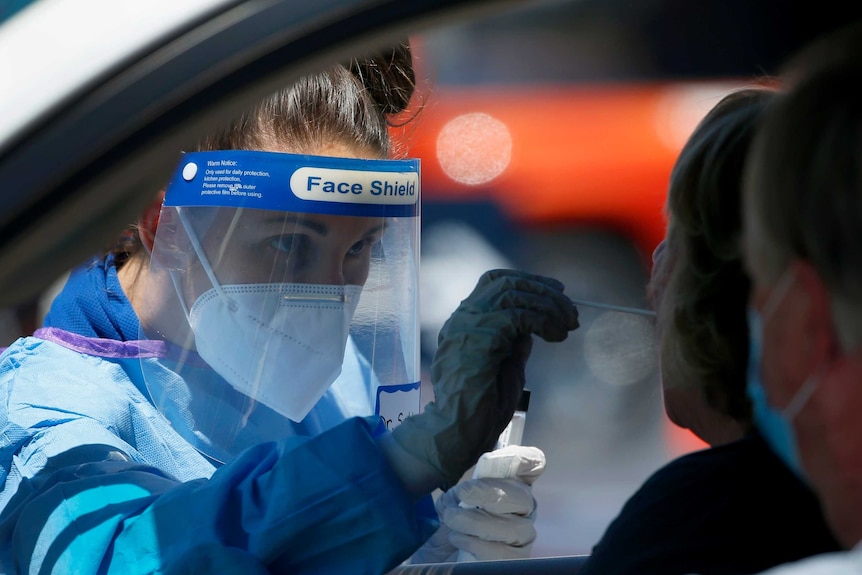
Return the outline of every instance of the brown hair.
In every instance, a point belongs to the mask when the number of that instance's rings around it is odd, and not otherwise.
[[[259,149],[274,144],[302,153],[334,141],[360,149],[383,158],[393,155],[389,133],[393,117],[407,109],[415,89],[415,79],[410,48],[406,41],[387,51],[352,60],[348,65],[337,65],[317,74],[305,76],[290,86],[270,96],[225,129],[207,136],[200,141],[196,150]]]
[[[308,153],[330,143],[339,143],[362,150],[370,155],[385,158],[399,155],[401,150],[393,149],[389,129],[411,119],[414,115],[408,114],[405,121],[402,113],[408,111],[416,86],[411,48],[406,40],[386,50],[376,52],[301,78],[293,84],[273,94],[222,129],[203,137],[195,147],[195,151],[238,149],[252,150],[273,147],[282,147],[296,153]],[[111,250],[118,267],[142,249],[139,227],[133,226],[123,233]]]

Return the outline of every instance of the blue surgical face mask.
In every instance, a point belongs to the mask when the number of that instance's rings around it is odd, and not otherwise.
[[[764,306],[763,316],[753,308],[748,309],[749,353],[747,375],[747,393],[752,402],[754,420],[764,438],[776,454],[801,478],[805,477],[799,456],[795,434],[792,424],[793,420],[805,405],[816,388],[820,377],[809,377],[784,409],[779,410],[770,405],[761,382],[762,344],[764,326],[780,303],[788,290],[793,278],[789,269],[781,278]]]

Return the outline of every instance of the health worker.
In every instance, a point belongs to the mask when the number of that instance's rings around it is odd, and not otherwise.
[[[107,254],[74,271],[38,331],[13,343],[0,357],[0,570],[4,573],[386,573],[413,554],[439,527],[429,493],[455,485],[482,453],[491,450],[518,403],[533,334],[558,342],[577,326],[577,311],[555,279],[512,270],[488,271],[441,330],[431,375],[435,398],[418,414],[417,292],[419,169],[415,160],[394,160],[388,133],[390,116],[404,110],[414,88],[409,46],[402,46],[305,77],[261,103],[224,130],[205,137],[195,151],[182,155],[161,199]]]

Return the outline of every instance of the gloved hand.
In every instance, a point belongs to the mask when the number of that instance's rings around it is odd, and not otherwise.
[[[482,453],[492,449],[498,437],[512,416],[525,381],[524,369],[532,346],[531,334],[535,334],[550,342],[562,341],[579,325],[576,306],[563,293],[564,286],[555,279],[514,270],[494,270],[483,274],[472,292],[445,323],[438,338],[438,348],[431,366],[431,376],[435,397],[421,413],[407,418],[391,432],[393,439],[404,451],[433,468],[440,477],[439,485],[445,489],[454,484],[477,460]]]
[[[536,503],[530,487],[545,468],[545,454],[535,447],[513,445],[481,455],[472,479],[461,482],[437,499],[436,506],[442,524],[435,533],[411,558],[411,564],[482,560],[496,560],[528,558],[536,535],[534,525],[536,514]]]

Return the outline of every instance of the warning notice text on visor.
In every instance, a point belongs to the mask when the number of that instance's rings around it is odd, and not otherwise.
[[[342,158],[253,151],[217,151],[184,153],[165,198],[165,206],[208,206],[237,207],[344,215],[415,217],[419,196],[419,159],[383,160]]]

